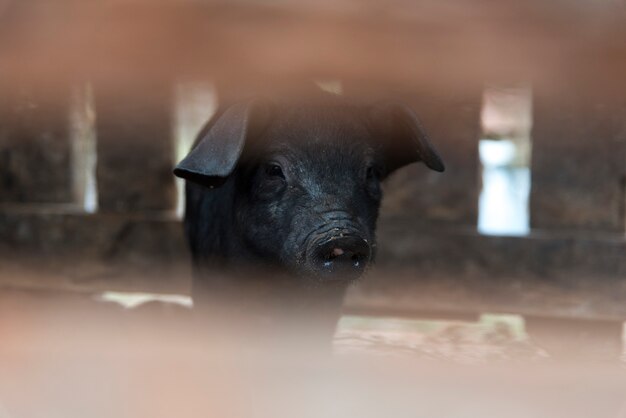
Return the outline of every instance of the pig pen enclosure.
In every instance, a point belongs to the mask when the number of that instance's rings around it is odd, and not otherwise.
[[[445,174],[430,173],[420,165],[409,166],[387,181],[379,228],[380,252],[376,269],[348,296],[345,311],[376,315],[463,317],[483,313],[502,313],[567,320],[621,321],[625,318],[626,274],[625,237],[626,107],[621,15],[609,16],[614,9],[581,4],[561,9],[533,5],[523,8],[463,3],[458,10],[474,10],[476,22],[492,32],[487,36],[440,6],[398,2],[389,6],[390,18],[376,20],[363,11],[340,13],[340,8],[311,5],[264,7],[253,2],[231,7],[212,3],[201,5],[159,3],[151,7],[141,3],[105,8],[103,3],[88,7],[66,2],[52,8],[39,2],[8,3],[3,15],[5,23],[0,143],[2,285],[6,288],[47,289],[87,292],[120,291],[189,294],[189,263],[180,223],[183,190],[171,174],[173,164],[184,155],[202,124],[209,118],[222,95],[218,83],[227,93],[263,79],[334,76],[330,89],[365,100],[390,96],[413,106],[447,163]],[[302,45],[292,45],[275,33],[298,21]],[[129,46],[101,33],[106,28],[123,36],[143,35]],[[416,14],[395,28],[393,12],[404,7]],[[363,51],[348,50],[354,34],[365,35]],[[62,17],[67,9],[83,15],[83,23]],[[504,24],[514,16],[522,38]],[[567,23],[578,22],[584,29],[571,34]],[[401,40],[406,43],[389,51],[381,47]],[[192,32],[202,28],[206,27],[202,43]],[[136,15],[137,24],[131,25],[124,14]],[[448,68],[463,61],[464,72]],[[42,21],[41,30],[29,31],[32,24]],[[457,48],[466,43],[475,47],[471,52]],[[333,34],[329,39],[320,36],[322,28]],[[296,55],[291,63],[281,49]],[[282,16],[274,26],[270,17]],[[530,45],[532,38],[546,41]],[[370,66],[350,65],[350,60]]]
[[[377,266],[348,293],[335,346],[347,352],[363,346],[422,354],[435,351],[457,331],[438,322],[386,322],[385,318],[448,320],[457,325],[504,321],[506,339],[517,343],[523,333],[538,347],[564,356],[581,354],[613,360],[622,354],[622,325],[626,318],[626,13],[621,2],[510,2],[460,1],[452,7],[429,1],[364,2],[194,2],[48,2],[44,1],[0,2],[0,298],[4,339],[9,318],[24,306],[37,307],[43,297],[99,306],[94,297],[129,302],[145,294],[186,303],[190,292],[190,261],[181,223],[184,190],[171,173],[175,163],[185,154],[199,129],[225,97],[270,80],[315,80],[326,89],[362,100],[394,99],[406,102],[416,111],[446,163],[446,173],[433,173],[417,163],[402,169],[386,181],[378,231]],[[498,338],[498,324],[484,338]]]

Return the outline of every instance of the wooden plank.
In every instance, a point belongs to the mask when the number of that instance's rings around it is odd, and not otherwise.
[[[122,85],[96,85],[95,96],[97,120],[96,124],[97,146],[97,165],[98,209],[105,212],[116,211],[173,210],[176,202],[174,179],[172,172],[174,161],[172,91],[169,83],[142,84],[139,80]]]
[[[62,80],[87,74],[116,79],[126,77],[130,72],[141,73],[147,78],[182,74],[204,77],[238,79],[260,73],[274,78],[295,77],[331,77],[434,86],[453,89],[462,82],[490,80],[523,80],[547,75],[553,78],[565,73],[575,73],[593,80],[608,90],[614,89],[616,81],[624,85],[623,76],[626,71],[626,17],[619,1],[593,2],[589,1],[561,2],[549,5],[539,0],[522,2],[511,0],[498,1],[462,0],[453,2],[393,0],[382,6],[376,2],[355,2],[349,1],[260,2],[255,0],[215,0],[199,2],[162,0],[125,2],[60,0],[53,3],[39,0],[12,1],[3,11],[1,24],[4,42],[0,47],[3,71],[37,79]]]
[[[585,236],[568,234],[536,234],[525,237],[496,237],[479,235],[473,230],[446,229],[441,227],[426,229],[405,224],[382,224],[379,229],[379,251],[376,271],[351,293],[346,303],[365,309],[383,310],[386,306],[411,312],[496,312],[572,318],[592,318],[605,320],[626,319],[626,311],[622,302],[626,296],[626,241],[622,235]]]
[[[162,214],[134,216],[124,213],[98,214],[94,215],[13,211],[0,212],[0,283],[5,286],[16,286],[85,291],[112,290],[176,293],[188,293],[190,289],[190,261],[180,222],[172,216]]]
[[[69,90],[63,86],[55,87],[36,85],[3,84],[0,100],[0,202],[25,204],[34,203],[74,203],[75,199],[72,146],[69,131]]]
[[[446,316],[488,312],[515,313],[528,315],[607,320],[625,320],[626,315],[626,241],[622,235],[603,234],[593,237],[567,234],[533,235],[526,237],[494,237],[478,235],[473,229],[465,231],[438,226],[427,229],[422,226],[387,222],[380,225],[377,265],[350,293],[346,301],[348,309],[354,311],[413,315]],[[150,218],[130,217],[125,214],[94,215],[40,214],[5,211],[0,217],[0,285],[78,289],[82,291],[121,290],[156,292],[189,292],[190,264],[180,222],[170,217],[156,216]]]
[[[626,135],[625,102],[623,96],[618,97],[603,95],[582,83],[570,81],[537,86],[534,93],[531,207],[531,227],[542,229],[561,229],[598,230],[618,232],[626,232],[624,207],[626,200]]]
[[[5,258],[22,255],[28,257],[32,255],[41,259],[64,262],[68,259],[79,260],[83,258],[104,263],[126,263],[149,266],[149,265],[174,263],[187,255],[186,241],[184,241],[181,222],[173,214],[163,213],[130,215],[125,213],[116,213],[88,215],[62,212],[37,212],[16,210],[0,212],[0,234],[3,238],[0,244],[0,251]]]

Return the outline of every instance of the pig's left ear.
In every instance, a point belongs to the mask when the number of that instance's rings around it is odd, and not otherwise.
[[[267,100],[255,99],[245,102],[234,104],[217,113],[201,131],[192,150],[174,169],[174,175],[199,184],[212,187],[221,185],[229,175],[233,172],[242,153],[247,140],[263,131],[269,122],[271,113],[271,105]]]
[[[443,172],[445,168],[443,161],[431,143],[417,116],[409,106],[399,103],[384,103],[372,107],[370,115],[376,134],[381,136],[381,140],[386,141],[384,146],[387,156],[388,171],[391,172],[409,163],[421,161],[432,170]]]

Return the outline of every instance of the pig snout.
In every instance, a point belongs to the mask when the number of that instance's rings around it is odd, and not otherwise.
[[[335,228],[332,232],[319,235],[312,239],[307,247],[307,263],[309,268],[321,281],[348,281],[353,280],[362,275],[370,261],[371,257],[371,247],[367,240],[353,231],[339,229]]]

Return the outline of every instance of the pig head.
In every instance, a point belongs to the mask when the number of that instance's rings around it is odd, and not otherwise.
[[[224,279],[224,272],[236,276],[248,285],[252,276],[263,276],[262,283],[274,285],[274,289],[307,289],[297,296],[273,298],[283,305],[286,300],[309,301],[317,310],[325,304],[331,331],[336,323],[345,287],[363,274],[376,256],[375,228],[382,196],[381,183],[391,172],[407,164],[420,161],[432,170],[443,171],[444,166],[412,110],[403,104],[385,103],[366,105],[352,103],[341,97],[329,95],[322,98],[299,103],[262,99],[249,100],[223,107],[201,131],[193,149],[175,168],[175,174],[187,180],[185,226],[195,268],[194,300],[199,289],[233,282],[231,278]],[[241,297],[238,289],[232,297]]]
[[[381,181],[393,171],[409,163],[420,161],[433,170],[444,171],[444,166],[412,110],[399,103],[384,103],[368,106],[353,104],[338,96],[330,96],[304,103],[282,102],[256,99],[230,105],[220,110],[202,130],[192,150],[175,168],[174,174],[187,180],[185,227],[195,265],[238,269],[242,267],[267,268],[289,273],[294,281],[319,284],[351,281],[361,276],[374,259],[376,251],[375,228],[382,196]]]

